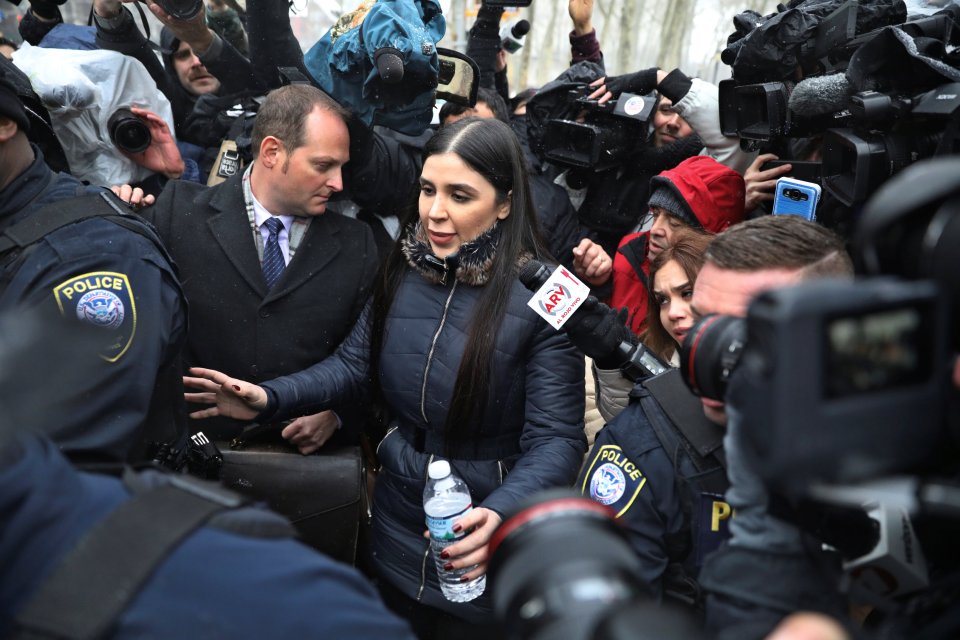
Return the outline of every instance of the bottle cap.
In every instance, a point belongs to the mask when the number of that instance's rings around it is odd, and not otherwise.
[[[435,480],[444,478],[450,475],[451,471],[449,463],[447,460],[438,460],[431,463],[428,468],[428,474],[430,478]]]

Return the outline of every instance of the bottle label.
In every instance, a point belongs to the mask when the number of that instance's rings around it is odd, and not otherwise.
[[[431,538],[434,540],[453,541],[462,537],[467,533],[463,529],[458,533],[454,533],[452,528],[457,521],[472,510],[472,503],[463,510],[458,513],[443,517],[426,516],[426,523],[430,533]]]

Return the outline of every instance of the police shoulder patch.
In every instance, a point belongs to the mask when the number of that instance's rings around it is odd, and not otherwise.
[[[595,449],[593,458],[584,476],[581,493],[586,494],[599,503],[613,507],[617,511],[616,516],[620,517],[630,509],[646,482],[646,478],[634,462],[626,456],[619,445],[605,444]]]
[[[54,296],[61,314],[68,317],[75,316],[78,320],[109,331],[110,338],[100,354],[103,359],[109,362],[116,362],[127,352],[133,341],[137,324],[135,301],[128,277],[124,274],[115,272],[97,271],[72,277],[62,282],[53,289]]]

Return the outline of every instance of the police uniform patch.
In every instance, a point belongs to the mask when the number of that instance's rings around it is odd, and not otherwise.
[[[79,321],[110,331],[110,338],[100,355],[109,362],[116,362],[126,353],[133,341],[137,323],[135,302],[130,284],[126,274],[102,271],[82,274],[64,281],[54,288],[54,296],[61,314],[66,316],[72,312]]]
[[[594,472],[590,482],[590,494],[593,499],[604,505],[610,505],[621,498],[626,488],[626,483],[624,474],[617,466],[611,463],[605,463]]]
[[[121,325],[125,315],[124,305],[117,295],[104,289],[95,289],[83,295],[77,303],[76,310],[78,319],[89,322],[100,327],[115,329]]]
[[[637,466],[623,452],[619,445],[605,444],[594,449],[594,454],[583,478],[581,494],[588,495],[599,503],[613,507],[617,512],[615,517],[621,517],[633,504],[646,482],[646,478]]]

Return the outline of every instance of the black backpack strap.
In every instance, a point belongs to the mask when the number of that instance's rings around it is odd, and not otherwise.
[[[136,495],[121,505],[90,530],[69,553],[15,619],[19,628],[12,638],[64,638],[91,639],[102,637],[112,626],[156,569],[185,538],[217,513],[242,505],[241,497],[216,487],[172,475],[169,483]]]

